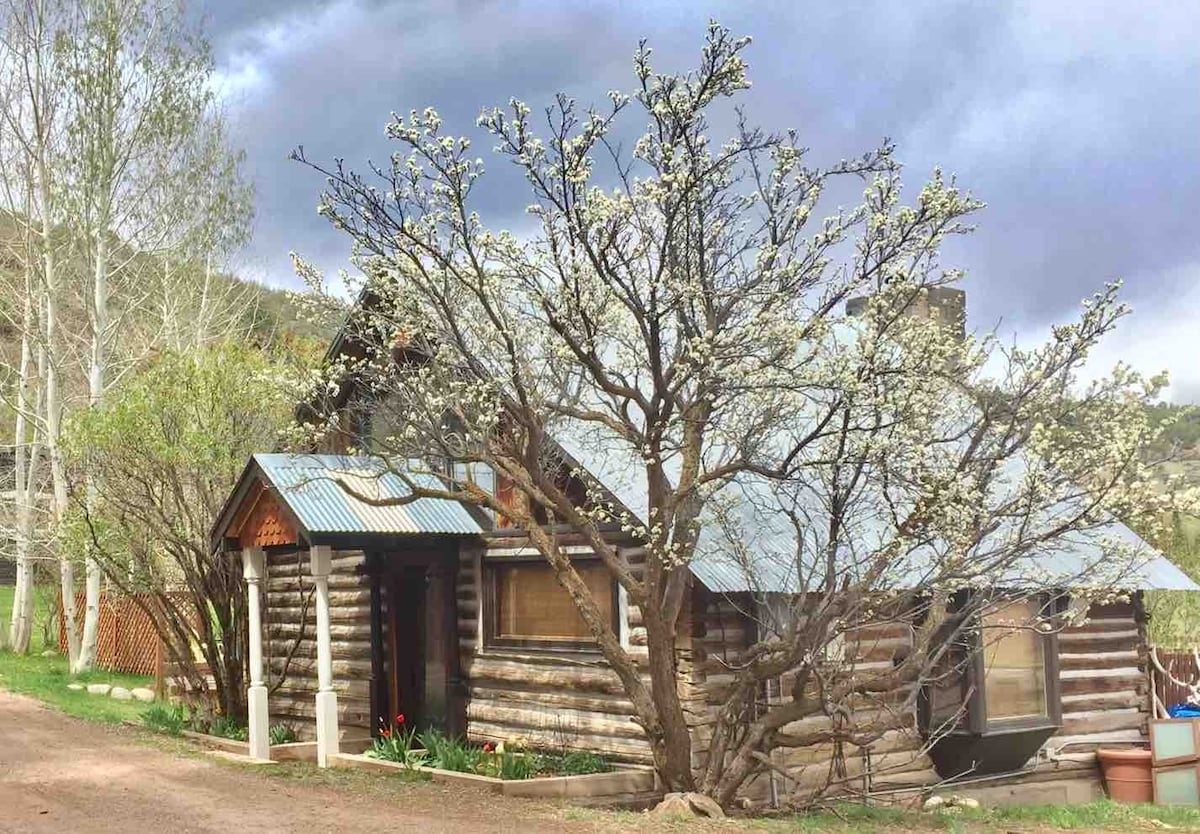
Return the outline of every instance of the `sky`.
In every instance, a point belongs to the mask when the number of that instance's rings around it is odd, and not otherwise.
[[[937,166],[986,203],[974,234],[945,248],[946,262],[967,269],[968,326],[1029,344],[1078,312],[1080,300],[1117,277],[1134,312],[1091,359],[1097,373],[1121,359],[1148,373],[1171,371],[1171,400],[1200,403],[1200,135],[1200,4],[1181,0],[1131,3],[1094,0],[843,2],[505,2],[385,0],[299,1],[210,0],[199,6],[217,58],[218,83],[258,194],[254,240],[235,265],[240,273],[275,286],[296,286],[288,254],[295,250],[329,273],[348,266],[349,242],[315,214],[322,179],[287,156],[299,144],[317,161],[339,157],[358,170],[392,152],[382,129],[391,113],[434,106],[450,132],[472,134],[479,109],[520,98],[538,110],[562,90],[583,102],[603,103],[607,90],[632,88],[632,53],[642,37],[654,48],[656,69],[678,71],[694,65],[709,17],[755,40],[746,55],[753,87],[740,99],[752,121],[771,129],[796,128],[813,164],[827,164],[868,151],[887,136],[895,142],[911,196]],[[477,207],[489,228],[519,230],[527,221],[522,183],[484,153],[490,169]]]

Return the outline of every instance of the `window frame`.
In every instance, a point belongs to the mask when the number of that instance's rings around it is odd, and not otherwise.
[[[971,608],[971,621],[954,639],[963,641],[960,650],[972,652],[969,658],[959,658],[961,673],[957,693],[957,714],[951,725],[935,719],[931,684],[925,684],[919,697],[918,720],[921,731],[932,743],[928,751],[938,774],[944,778],[960,778],[970,774],[985,776],[1018,772],[1046,741],[1062,728],[1062,687],[1060,678],[1059,643],[1056,630],[1042,634],[1046,706],[1044,715],[989,719],[986,710],[987,679],[983,641],[983,614],[988,600],[1002,601],[1009,595],[1002,592],[988,593],[962,591],[951,601],[952,609]],[[1043,610],[1054,616],[1066,611],[1070,599],[1061,591],[1022,595],[1039,601]]]
[[[987,670],[985,664],[985,647],[983,643],[983,609],[980,609],[979,622],[971,628],[972,656],[968,673],[963,684],[971,688],[967,706],[967,730],[975,735],[994,735],[1052,728],[1056,729],[1062,726],[1062,709],[1058,635],[1057,630],[1041,634],[1046,708],[1043,714],[1031,716],[992,719],[988,717],[986,707]],[[1062,613],[1065,597],[1060,595],[1038,594],[1029,598],[1039,601],[1043,609],[1049,608],[1052,615]]]
[[[988,718],[986,706],[987,673],[983,640],[983,615],[986,605],[972,615],[975,621],[964,628],[960,637],[964,642],[963,649],[971,655],[963,664],[958,689],[958,717],[952,726],[944,726],[941,731],[949,735],[998,736],[1044,730],[1056,730],[1062,727],[1062,689],[1060,675],[1059,644],[1057,631],[1041,634],[1046,707],[1045,712],[1039,715],[1011,718]],[[920,718],[923,730],[928,733],[941,726],[935,717],[933,701],[927,683],[921,698]],[[1029,596],[1054,615],[1065,613],[1069,600],[1065,594],[1044,593]],[[958,597],[956,608],[966,607],[967,599]],[[995,594],[1001,600],[1004,594]]]
[[[500,607],[498,597],[499,569],[508,566],[524,564],[540,564],[553,571],[546,559],[539,554],[526,556],[485,557],[482,561],[483,606],[480,613],[483,623],[483,649],[519,649],[546,652],[599,653],[599,645],[594,637],[557,639],[522,637],[504,637],[499,634]],[[615,634],[620,634],[620,618],[621,612],[619,583],[611,575],[598,557],[594,555],[571,556],[572,565],[590,567],[597,566],[608,574],[610,588],[611,626]]]

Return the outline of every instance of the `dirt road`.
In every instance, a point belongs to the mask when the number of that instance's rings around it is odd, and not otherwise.
[[[364,778],[363,774],[317,773],[311,769],[291,767],[286,777],[165,750],[136,736],[136,731],[109,728],[67,717],[27,698],[0,691],[0,832],[123,832],[129,834],[320,832],[420,831],[425,832],[578,832],[619,831],[624,827],[609,819],[570,820],[562,808],[499,798],[477,792],[424,783],[402,783],[392,779]]]

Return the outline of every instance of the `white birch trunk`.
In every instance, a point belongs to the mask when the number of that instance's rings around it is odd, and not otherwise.
[[[19,653],[28,653],[32,629],[34,567],[31,560],[34,512],[33,502],[36,498],[38,450],[29,444],[29,391],[33,365],[30,335],[34,326],[32,278],[27,268],[17,397],[17,409],[15,431],[15,552],[17,573],[9,635],[12,650]]]
[[[108,244],[106,230],[102,224],[97,234],[93,278],[93,294],[91,307],[92,329],[91,353],[88,378],[89,388],[89,407],[97,407],[102,401],[104,393],[105,345],[107,338],[107,296]],[[90,549],[86,561],[85,610],[79,654],[72,664],[73,671],[77,673],[91,670],[95,664],[98,639],[99,611],[102,577],[102,568]],[[93,478],[89,472],[86,489],[86,505],[89,516],[95,516],[97,492]]]
[[[208,252],[205,257],[205,266],[203,286],[199,309],[197,316],[195,332],[195,345],[198,349],[206,343],[207,329],[207,321],[209,313],[211,284],[212,253]]]
[[[47,353],[45,382],[46,428],[46,444],[51,470],[53,522],[56,531],[66,515],[69,499],[61,442],[62,426],[62,405],[58,374],[58,357],[55,350],[57,339],[57,285],[56,266],[52,245],[52,225],[49,208],[48,166],[44,154],[39,160],[39,194],[42,212],[42,234],[44,281],[44,337]],[[73,565],[67,555],[59,556],[64,629],[66,633],[69,658],[73,667],[79,655],[80,639],[74,603],[75,582]]]

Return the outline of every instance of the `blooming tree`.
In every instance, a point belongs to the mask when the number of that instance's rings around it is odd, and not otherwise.
[[[659,73],[644,42],[634,55],[635,88],[586,111],[564,95],[537,117],[520,101],[482,113],[478,123],[526,179],[534,234],[492,231],[472,206],[485,163],[429,109],[393,118],[386,132],[400,149],[366,175],[295,156],[327,177],[318,211],[351,237],[366,281],[346,337],[365,348],[334,361],[321,385],[334,392],[352,378],[374,416],[370,442],[409,472],[426,468],[440,486],[410,479],[414,497],[455,498],[488,508],[524,528],[576,604],[606,661],[621,679],[667,790],[699,790],[727,804],[750,776],[774,768],[772,751],[820,743],[861,745],[911,726],[919,694],[960,663],[961,636],[995,600],[1081,585],[1098,594],[1118,587],[1140,557],[1135,543],[1113,535],[1112,516],[1151,521],[1173,496],[1152,488],[1139,450],[1150,432],[1142,407],[1164,384],[1123,369],[1083,387],[1077,378],[1090,350],[1126,312],[1111,285],[1085,303],[1081,316],[1034,350],[1004,348],[991,337],[960,338],[944,321],[909,314],[933,289],[952,286],[962,277],[938,259],[946,238],[964,233],[981,204],[936,171],[909,203],[902,202],[900,169],[890,144],[834,166],[816,167],[794,133],[766,133],[725,104],[748,87],[745,39],[711,23],[697,69],[681,74]],[[690,643],[685,618],[695,567],[723,565],[738,605],[759,627],[746,649],[727,656],[720,706],[702,731],[681,700],[682,649]],[[642,614],[645,648],[623,645],[568,556],[565,542],[585,541]],[[882,669],[848,648],[873,625],[897,623],[911,629],[909,646]],[[861,204],[816,219],[826,190],[838,180],[863,183]],[[1058,629],[1067,615],[1048,605],[1011,628]],[[621,119],[641,117],[646,129],[630,148],[615,139]],[[314,430],[350,432],[346,410],[330,407]],[[512,489],[502,501],[471,474],[487,467]],[[710,119],[729,117],[733,135],[721,145],[708,138]],[[847,317],[846,301],[870,296],[860,317]],[[645,562],[632,560],[620,540],[636,542]],[[1062,552],[1053,571],[1039,555]],[[782,690],[764,704],[767,684]]]
[[[105,404],[74,415],[67,429],[65,449],[71,467],[92,474],[93,497],[79,496],[65,526],[63,548],[72,554],[93,553],[114,588],[128,595],[147,615],[178,673],[198,696],[201,709],[245,717],[244,673],[247,648],[245,587],[239,565],[211,547],[209,535],[250,454],[276,443],[280,429],[289,423],[297,370],[291,363],[307,354],[303,344],[294,342],[271,351],[226,342],[207,345],[188,352],[163,351],[151,364],[123,380],[117,395]]]

